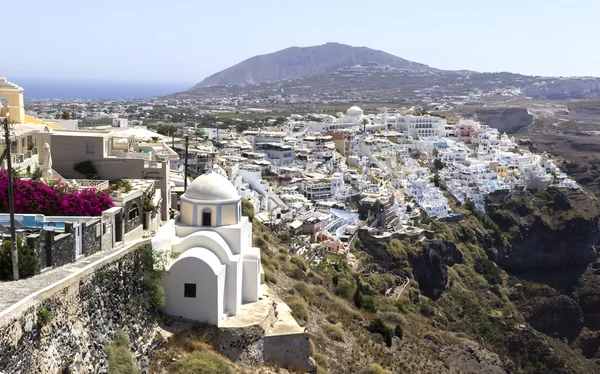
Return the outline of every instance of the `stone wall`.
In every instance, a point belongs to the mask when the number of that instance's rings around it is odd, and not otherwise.
[[[27,244],[34,250],[38,257],[38,264],[36,268],[36,275],[47,266],[46,261],[46,237],[51,234],[43,230],[39,231],[41,232],[35,234],[31,234],[26,237]]]
[[[98,220],[89,221],[84,224],[82,231],[83,254],[86,256],[96,253],[102,249],[101,242],[101,219],[96,219]]]
[[[54,236],[52,242],[51,256],[52,260],[52,266],[57,267],[74,262],[76,258],[75,250],[75,238],[74,234],[69,232],[65,232]],[[70,226],[70,224],[65,224],[65,231],[67,231],[67,226]]]
[[[136,247],[123,249],[100,261],[90,265],[51,288],[38,292],[0,314],[0,373],[57,373],[64,372],[89,373],[106,373],[108,364],[106,358],[105,347],[112,343],[115,333],[120,329],[128,333],[132,349],[142,373],[147,372],[150,357],[155,345],[154,335],[155,317],[148,303],[147,292],[142,283]],[[42,323],[44,314],[49,317],[47,323]]]
[[[264,344],[266,334],[272,327],[276,323],[277,319],[275,308],[271,307],[262,323],[244,327],[234,328],[222,328],[218,330],[217,346],[217,350],[226,357],[234,362],[249,366],[260,366],[265,360]]]
[[[143,206],[143,201],[141,196],[130,200],[125,203],[123,207],[123,217],[125,224],[125,229],[124,233],[128,233],[142,224],[142,218],[143,214],[142,210]],[[129,217],[130,211],[134,208],[134,203],[137,208],[137,216],[131,220]]]
[[[308,333],[302,333],[298,334],[291,334],[271,336],[264,337],[264,361],[266,362],[279,364],[291,369],[301,370],[307,372],[312,372],[314,368],[309,365],[309,358],[310,350],[309,337]]]
[[[101,250],[105,250],[113,248],[114,222],[113,224],[112,220],[106,217],[103,217],[102,228],[102,232],[103,232],[101,240]]]

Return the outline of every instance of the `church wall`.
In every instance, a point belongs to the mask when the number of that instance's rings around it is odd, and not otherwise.
[[[220,214],[221,220],[220,225],[233,225],[237,223],[237,208],[238,204],[229,204],[227,205],[222,205],[221,208],[221,216]]]
[[[243,252],[243,249],[248,247],[248,245],[243,239],[245,238],[242,234],[243,230],[237,225],[235,226],[226,226],[215,228],[214,231],[218,232],[223,238],[231,249],[234,254],[239,254]]]
[[[243,270],[243,283],[242,296],[243,302],[253,302],[257,301],[259,297],[260,281],[260,258],[250,258],[245,260],[244,259]]]
[[[162,282],[166,295],[166,301],[164,312],[175,317],[180,317],[191,320],[209,323],[218,326],[222,322],[220,317],[224,311],[224,298],[226,287],[226,266],[221,266],[216,275],[210,266],[200,259],[192,257],[186,257],[174,263],[163,278]],[[184,283],[196,284],[196,298],[184,297]]]
[[[187,225],[192,225],[193,220],[194,216],[194,207],[192,204],[186,203],[182,203],[181,206],[181,213],[180,218],[182,222],[183,223]]]
[[[242,288],[243,266],[241,259],[240,261],[228,264],[227,269],[228,273],[226,279],[225,288],[226,292],[225,297],[225,310],[229,312],[232,316],[238,314],[242,300]]]

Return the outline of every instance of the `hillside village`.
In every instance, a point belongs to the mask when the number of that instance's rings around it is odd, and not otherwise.
[[[474,120],[381,108],[368,114],[356,105],[336,114],[298,113],[256,128],[177,126],[170,136],[162,135],[149,127],[117,118],[89,121],[37,117],[24,109],[23,88],[0,78],[0,118],[10,119],[10,145],[0,140],[0,151],[10,148],[11,165],[20,177],[15,184],[15,225],[19,242],[33,249],[37,262],[21,276],[33,279],[60,268],[146,240],[173,271],[161,281],[167,294],[164,313],[232,329],[248,323],[244,315],[279,316],[278,340],[290,336],[294,342],[309,338],[305,330],[295,323],[283,300],[278,313],[263,301],[277,298],[264,282],[273,275],[261,267],[261,251],[252,245],[252,223],[266,226],[289,244],[290,252],[315,265],[345,259],[357,270],[361,265],[349,249],[358,232],[377,238],[396,237],[423,237],[429,234],[417,223],[425,221],[456,222],[462,215],[453,209],[458,203],[485,212],[488,201],[498,202],[525,191],[540,192],[552,186],[577,191],[580,186],[557,166],[549,155],[532,153],[506,134]],[[265,352],[284,365],[292,361],[309,368],[308,348],[299,344],[298,358],[280,357],[275,344],[266,341]],[[33,204],[26,199],[57,184],[63,187],[55,205],[41,203],[55,196],[50,191]],[[0,213],[0,233],[4,239],[10,238],[9,214]],[[0,175],[0,193],[5,194],[7,160],[3,156]],[[9,309],[20,298],[0,297],[0,311]],[[0,269],[2,277],[10,280],[10,273]],[[86,203],[68,203],[78,198]]]

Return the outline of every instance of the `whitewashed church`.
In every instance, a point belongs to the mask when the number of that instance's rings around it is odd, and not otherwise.
[[[170,228],[166,228],[161,236],[152,241],[154,247],[171,253],[171,257],[175,257],[167,267],[167,272],[162,281],[166,294],[166,303],[163,311],[170,315],[220,326],[227,317],[237,315],[243,303],[258,301],[261,280],[260,261],[260,249],[252,247],[252,225],[247,217],[241,215],[241,198],[232,184],[227,178],[213,172],[196,178],[181,198],[180,214]]]

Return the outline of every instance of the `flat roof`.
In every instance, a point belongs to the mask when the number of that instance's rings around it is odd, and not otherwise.
[[[76,130],[67,131],[61,130],[56,130],[51,134],[55,135],[68,136],[90,137],[102,137],[106,136],[110,134],[110,131],[104,131],[102,132],[98,131]]]

